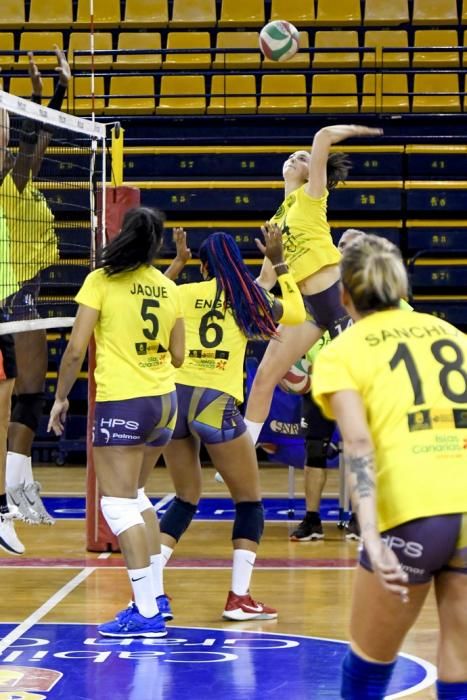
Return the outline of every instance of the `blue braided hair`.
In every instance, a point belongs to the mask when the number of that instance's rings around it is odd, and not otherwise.
[[[269,339],[277,336],[276,327],[272,313],[271,303],[264,289],[257,285],[251,273],[244,262],[237,244],[232,236],[223,232],[217,232],[208,236],[203,242],[199,251],[199,256],[202,263],[206,265],[209,278],[216,278],[217,286],[214,309],[223,292],[225,296],[225,306],[231,309],[236,323],[245,336],[250,339]]]

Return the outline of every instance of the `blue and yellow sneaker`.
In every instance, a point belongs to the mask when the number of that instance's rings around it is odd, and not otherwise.
[[[170,599],[166,594],[162,594],[156,597],[156,602],[158,606],[159,611],[164,619],[164,620],[168,621],[172,620],[174,616],[170,604]]]
[[[119,612],[113,620],[98,626],[98,631],[102,636],[118,638],[147,637],[152,638],[163,637],[167,636],[167,630],[165,626],[164,618],[160,612],[151,618],[147,618],[141,615],[136,605],[134,603],[124,610]]]

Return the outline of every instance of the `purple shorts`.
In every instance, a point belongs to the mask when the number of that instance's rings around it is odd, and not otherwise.
[[[37,305],[40,288],[40,275],[37,276],[22,284],[19,290],[6,299],[3,306],[3,321],[9,321],[34,320],[40,318],[40,314],[37,310]]]
[[[176,391],[159,396],[136,398],[124,400],[96,402],[93,429],[92,443],[94,447],[139,445],[144,444],[154,447],[161,447],[166,445],[171,439],[177,416],[177,406]]]
[[[226,443],[242,435],[246,430],[243,418],[238,408],[236,401],[232,396],[214,389],[209,389],[177,384],[177,393],[178,411],[177,420],[172,439],[184,439],[191,435],[195,435],[205,444]]]
[[[303,295],[303,299],[306,310],[310,313],[315,324],[321,328],[328,331],[331,338],[336,337],[348,327],[351,323],[350,317],[341,302],[339,282],[336,282],[329,288],[319,293],[310,295]]]
[[[427,583],[437,574],[443,571],[450,571],[467,574],[467,513],[462,514],[449,514],[426,517],[410,521],[390,529],[382,533],[382,538],[398,557],[403,569],[408,575],[409,583]],[[360,555],[359,563],[367,570],[373,571],[365,548]]]

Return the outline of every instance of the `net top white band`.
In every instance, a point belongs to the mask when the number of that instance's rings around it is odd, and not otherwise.
[[[11,94],[4,91],[0,90],[0,108],[5,108],[10,112],[21,116],[30,118],[81,134],[85,134],[91,137],[104,139],[106,134],[106,125],[101,123],[81,118],[67,113],[44,107],[26,99]]]

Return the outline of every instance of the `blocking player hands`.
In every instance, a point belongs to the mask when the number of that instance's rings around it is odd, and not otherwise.
[[[283,263],[285,266],[282,238],[282,232],[278,225],[267,222],[261,227],[261,229],[264,239],[264,244],[259,238],[255,238],[255,242],[258,248],[263,255],[268,258],[273,266]]]
[[[185,230],[181,227],[174,227],[173,230],[173,241],[176,247],[176,253],[175,260],[183,264],[183,265],[192,258],[192,254],[190,249],[187,245],[187,234]]]
[[[71,71],[64,52],[56,45],[53,46],[56,55],[58,64],[55,68],[55,70],[59,75],[59,83],[65,87],[67,86],[71,78]],[[28,72],[31,80],[33,91],[33,95],[42,96],[43,85],[40,71],[35,61],[33,52],[31,50],[28,54]]]

